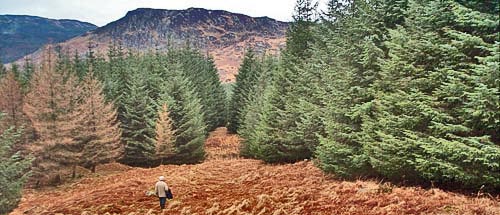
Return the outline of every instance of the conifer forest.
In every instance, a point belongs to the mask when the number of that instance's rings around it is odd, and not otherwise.
[[[182,45],[139,52],[124,47],[120,41],[110,42],[105,53],[95,51],[94,41],[86,41],[87,51],[83,54],[62,49],[55,44],[45,46],[41,60],[25,58],[22,63],[0,64],[0,198],[0,214],[7,214],[17,207],[23,195],[23,188],[40,189],[49,186],[58,186],[78,179],[82,168],[93,174],[101,166],[116,162],[129,168],[153,168],[171,165],[180,172],[211,161],[208,150],[210,133],[226,127],[228,134],[238,139],[237,156],[245,162],[262,162],[265,168],[305,164],[312,176],[332,178],[341,181],[374,180],[402,187],[436,188],[457,193],[488,193],[499,211],[500,171],[500,4],[498,0],[329,0],[326,10],[319,10],[314,0],[297,0],[294,13],[286,34],[286,45],[277,56],[247,48],[234,83],[221,83],[213,57],[187,42]],[[285,208],[283,214],[321,214]],[[239,165],[226,160],[223,166]],[[260,211],[249,210],[247,214],[256,214]],[[226,212],[210,214],[241,214]],[[268,211],[261,214],[274,214]]]

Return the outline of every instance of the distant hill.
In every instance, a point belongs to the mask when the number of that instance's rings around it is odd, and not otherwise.
[[[66,19],[58,20],[51,19],[33,16],[17,15],[0,15],[0,58],[4,64],[17,60],[22,57],[35,51],[47,43],[58,43],[82,34],[91,30],[93,30],[98,27],[89,23]]]
[[[248,46],[254,48],[257,52],[275,54],[279,52],[280,48],[284,47],[286,31],[289,23],[279,21],[266,17],[251,17],[246,15],[233,13],[221,10],[209,10],[198,8],[191,8],[184,10],[172,10],[140,8],[129,12],[122,18],[97,29],[87,34],[72,39],[60,44],[61,48],[71,51],[76,50],[80,53],[85,53],[88,49],[88,43],[91,39],[96,46],[94,51],[105,54],[111,41],[120,42],[126,48],[137,51],[145,51],[159,49],[164,49],[169,45],[182,45],[187,43],[197,47],[213,56],[222,81],[229,82],[235,81],[235,75],[243,57],[243,53]],[[41,50],[31,56],[35,61],[40,58]]]

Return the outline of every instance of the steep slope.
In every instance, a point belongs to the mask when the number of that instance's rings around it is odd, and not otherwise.
[[[98,27],[89,23],[72,20],[57,20],[33,16],[17,15],[0,15],[0,59],[5,63],[11,62],[35,51],[47,43],[58,43],[82,34],[91,30],[93,30]]]
[[[10,215],[31,214],[137,214],[161,214],[157,198],[145,196],[145,191],[151,190],[158,176],[165,175],[174,195],[174,200],[168,202],[165,214],[208,214],[212,215],[241,214],[273,214],[277,215],[330,214],[500,214],[500,201],[486,197],[469,197],[436,189],[425,190],[420,188],[400,187],[368,181],[359,181],[351,182],[334,180],[325,175],[309,161],[305,161],[286,165],[267,165],[258,160],[241,159],[236,157],[238,146],[238,137],[234,135],[227,135],[225,129],[217,129],[206,141],[209,160],[201,164],[193,165],[166,165],[154,168],[130,168],[115,164],[100,166],[97,174],[58,188],[39,191],[25,190],[21,205]]]
[[[149,51],[157,49],[163,50],[170,46],[178,46],[187,44],[195,46],[212,55],[220,74],[221,80],[225,82],[232,82],[242,59],[243,53],[247,47],[253,47],[257,52],[275,54],[285,45],[285,35],[289,24],[266,17],[252,17],[220,10],[209,10],[198,8],[191,8],[184,10],[171,10],[140,8],[129,12],[122,18],[97,29],[89,34],[74,38],[59,45],[70,52],[75,49],[80,53],[85,53],[88,49],[89,40],[94,43],[96,52],[105,54],[111,41],[121,43],[123,47],[135,51]],[[31,57],[38,60],[41,50]]]

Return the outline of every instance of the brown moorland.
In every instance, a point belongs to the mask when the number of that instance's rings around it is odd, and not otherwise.
[[[500,214],[500,199],[486,196],[467,196],[438,189],[425,189],[413,187],[400,187],[369,181],[346,181],[336,180],[323,173],[310,160],[284,165],[269,165],[257,160],[243,159],[237,156],[239,138],[234,135],[227,135],[225,129],[221,128],[211,134],[207,141],[207,159],[204,163],[193,165],[164,165],[153,168],[131,168],[118,164],[110,164],[97,167],[97,173],[58,187],[39,190],[26,189],[20,205],[11,215],[30,214],[80,214],[84,215],[103,214],[124,214],[128,215],[161,214],[157,198],[144,195],[146,191],[151,189],[159,175],[165,175],[175,198],[167,203],[167,210],[162,214],[205,214],[209,215],[244,214],[276,215],[335,214]]]

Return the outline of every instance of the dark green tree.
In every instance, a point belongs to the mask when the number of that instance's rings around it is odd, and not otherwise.
[[[432,181],[443,186],[477,189],[484,185],[487,190],[495,190],[500,186],[499,173],[500,149],[495,138],[498,125],[492,118],[499,116],[492,113],[499,109],[498,96],[493,96],[497,91],[498,75],[490,69],[498,66],[489,67],[487,61],[497,55],[495,49],[496,42],[491,41],[491,36],[498,28],[497,18],[492,14],[481,13],[452,1],[411,1],[408,19],[405,26],[390,31],[390,39],[386,44],[389,51],[389,58],[381,63],[380,77],[375,83],[376,97],[372,102],[365,104],[373,109],[365,119],[363,126],[366,136],[364,136],[364,151],[374,169],[389,179],[422,182]]]
[[[257,87],[257,82],[262,72],[261,66],[259,61],[252,50],[250,48],[246,53],[237,75],[236,78],[236,82],[233,87],[229,112],[228,131],[235,133],[239,128],[244,116],[244,111],[250,99],[251,95],[253,95],[256,87]]]
[[[2,185],[0,188],[0,194],[3,198],[0,198],[0,214],[6,214],[16,208],[21,198],[21,191],[29,175],[29,168],[31,164],[31,159],[24,158],[19,152],[13,152],[11,148],[20,136],[19,132],[16,133],[12,128],[6,130],[0,131],[0,182]],[[0,113],[0,120],[2,120],[2,113]]]
[[[146,89],[146,81],[144,76],[138,72],[136,72],[131,74],[131,78],[129,83],[127,83],[127,91],[122,93],[128,95],[122,99],[122,112],[118,114],[121,122],[122,134],[122,140],[124,141],[125,149],[124,157],[120,161],[124,163],[134,165],[150,165],[154,158],[153,157],[155,150],[154,138],[155,138],[154,120],[156,116],[156,111],[153,100],[148,96],[148,89]]]
[[[183,77],[180,65],[173,64],[165,71],[169,78],[163,85],[159,101],[157,107],[160,108],[162,104],[167,104],[170,109],[170,115],[169,115],[173,122],[173,130],[175,130],[175,141],[176,153],[167,160],[167,162],[174,163],[197,163],[203,160],[205,156],[204,146],[204,142],[206,134],[206,126],[203,115],[202,107],[193,87],[187,78]]]
[[[315,16],[318,3],[313,2],[313,0],[297,0],[295,5],[293,17],[293,21],[290,25],[289,29],[287,33],[286,52],[296,58],[301,59],[305,59],[310,57],[311,46],[314,42],[313,27],[317,21]]]

